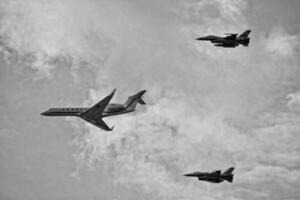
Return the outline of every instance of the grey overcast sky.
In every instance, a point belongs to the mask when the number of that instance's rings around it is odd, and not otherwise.
[[[300,53],[300,0],[113,0],[0,0],[0,86],[1,90],[0,107],[0,200],[156,200],[192,200],[196,199],[211,200],[300,200]],[[46,118],[38,114],[52,106],[91,106],[114,89],[118,88],[113,102],[124,102],[127,97],[143,89],[148,91],[145,96],[146,106],[139,106],[135,113],[106,119],[107,124],[116,126],[113,132],[107,133],[78,119],[70,118]],[[202,35],[241,32],[247,29],[252,29],[250,46],[231,49],[216,48],[209,43],[195,41],[194,38]],[[210,184],[183,177],[184,173],[200,170],[225,169],[232,166],[236,167],[234,183]]]

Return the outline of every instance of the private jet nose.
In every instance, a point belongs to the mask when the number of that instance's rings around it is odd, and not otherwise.
[[[48,116],[49,114],[48,109],[47,111],[40,113],[40,114],[44,116]]]

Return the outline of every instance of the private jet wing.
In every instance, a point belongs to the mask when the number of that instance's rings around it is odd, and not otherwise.
[[[111,128],[101,119],[102,118],[95,120],[91,119],[87,119],[83,118],[83,119],[97,127],[103,130],[108,131],[112,131],[114,127],[113,125]]]
[[[96,104],[86,111],[80,115],[81,118],[94,125],[106,131],[112,131],[113,129],[113,127],[109,128],[107,124],[102,120],[102,114],[105,109],[114,95],[116,89],[114,89],[111,94],[106,97]]]

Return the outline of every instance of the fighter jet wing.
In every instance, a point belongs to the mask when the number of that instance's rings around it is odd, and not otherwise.
[[[213,172],[210,174],[220,176],[221,175],[221,171],[219,170],[217,170]]]
[[[220,183],[224,181],[221,179],[210,179],[212,180],[207,180],[207,182],[214,183]]]
[[[214,45],[214,46],[228,48],[233,48],[239,45],[235,43],[228,44],[222,43],[217,43],[215,44]]]
[[[228,39],[232,40],[236,39],[236,38],[238,34],[226,34],[229,36],[224,37],[224,39]]]

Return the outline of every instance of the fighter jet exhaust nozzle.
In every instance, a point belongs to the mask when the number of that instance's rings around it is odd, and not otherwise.
[[[248,45],[249,47],[250,39],[248,38],[246,39],[245,39],[243,43],[242,44],[242,45],[247,47]]]
[[[233,180],[233,176],[227,176],[229,177],[225,177],[222,179],[226,180],[226,181],[231,183]]]

